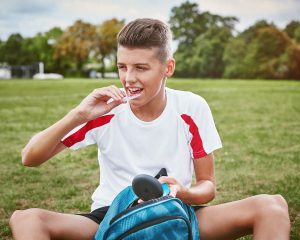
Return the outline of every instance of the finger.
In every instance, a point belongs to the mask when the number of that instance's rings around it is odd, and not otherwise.
[[[112,92],[117,94],[121,100],[122,99],[127,95],[123,92],[123,91],[114,85],[110,86],[109,85],[109,90],[113,91]]]
[[[177,189],[176,185],[172,185],[168,188],[170,188],[170,194],[168,195],[175,197],[176,197],[178,191],[178,187]]]
[[[166,176],[162,176],[158,179],[160,183],[175,184],[177,183],[176,179],[171,177]]]
[[[119,95],[121,98],[125,97],[126,95],[124,91],[123,91],[119,88],[114,85],[110,86],[114,89],[115,89],[115,90]]]
[[[107,106],[106,104],[107,110],[108,111],[110,111],[114,108],[118,106],[124,102],[121,100],[115,100],[112,98],[111,98],[112,100],[107,101]]]
[[[111,97],[115,100],[122,100],[123,97],[122,96],[120,92],[119,90],[118,92],[118,90],[111,86],[107,88],[107,91],[114,97]]]
[[[145,202],[141,199],[139,199],[137,203],[139,204]]]
[[[101,88],[99,89],[95,89],[93,92],[93,97],[97,99],[97,100],[106,101],[111,98],[115,101],[121,101],[121,98],[116,94],[108,88]]]

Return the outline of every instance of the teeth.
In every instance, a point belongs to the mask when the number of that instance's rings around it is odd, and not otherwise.
[[[127,88],[132,92],[143,90],[140,88]]]

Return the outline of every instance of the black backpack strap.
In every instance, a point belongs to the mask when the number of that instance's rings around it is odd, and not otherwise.
[[[166,169],[167,168],[163,168],[156,174],[155,178],[158,179],[162,176],[168,176]]]

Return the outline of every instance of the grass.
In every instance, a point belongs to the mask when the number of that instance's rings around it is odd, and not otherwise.
[[[223,149],[216,153],[216,175],[218,183],[218,194],[213,204],[235,200],[262,193],[273,194],[278,193],[283,195],[288,202],[292,224],[292,232],[291,239],[300,239],[300,115],[300,82],[288,81],[263,81],[191,80],[177,79],[168,81],[168,86],[173,88],[192,91],[206,98],[212,110],[216,124],[223,142]],[[77,152],[66,151],[38,168],[26,168],[21,165],[20,152],[31,136],[50,125],[66,114],[70,109],[74,107],[94,88],[110,84],[119,85],[118,81],[100,81],[84,79],[76,80],[67,79],[62,81],[48,81],[14,80],[0,81],[0,143],[0,239],[11,239],[11,235],[8,225],[9,218],[14,210],[36,207],[57,211],[72,213],[85,212],[89,211],[91,194],[98,184],[99,174],[96,148],[92,146]]]

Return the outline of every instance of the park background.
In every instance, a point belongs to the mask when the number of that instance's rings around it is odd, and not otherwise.
[[[174,1],[169,7],[166,21],[172,29],[174,37],[174,56],[177,61],[177,67],[174,77],[168,81],[168,86],[177,89],[188,90],[205,97],[211,107],[224,147],[216,153],[216,175],[218,183],[218,194],[212,204],[235,200],[261,193],[282,194],[289,203],[292,226],[292,239],[300,239],[300,175],[300,120],[300,25],[299,18],[289,19],[277,26],[275,20],[258,19],[243,27],[235,15],[223,15],[201,10],[201,3],[206,1]],[[114,84],[120,86],[118,79],[106,79],[116,73],[116,35],[123,25],[132,19],[129,15],[138,11],[128,11],[128,17],[116,17],[112,8],[109,17],[96,23],[83,19],[77,19],[67,26],[54,25],[44,31],[20,34],[28,27],[21,22],[20,33],[6,30],[6,36],[1,31],[0,50],[0,69],[9,70],[12,79],[0,80],[0,118],[1,122],[0,177],[0,239],[11,239],[8,223],[9,217],[15,209],[24,209],[32,207],[39,207],[58,211],[75,213],[89,211],[90,196],[98,183],[97,149],[92,146],[78,152],[66,152],[38,168],[26,168],[21,165],[20,152],[31,136],[53,123],[63,116],[94,88]],[[35,81],[30,79],[39,69],[33,67],[42,62],[44,66],[44,73],[60,73],[66,79]],[[257,4],[250,11],[259,13],[260,8],[270,9],[277,1],[253,1]],[[31,17],[31,21],[39,21],[39,17],[31,13],[29,7],[18,8],[19,13],[27,13]],[[286,5],[292,2],[292,10],[300,10],[300,2],[287,0]],[[140,17],[160,17],[155,13],[141,11]],[[44,12],[39,1],[32,1],[39,11]],[[238,1],[242,9],[247,8],[247,1]],[[98,6],[105,8],[105,1],[99,1]],[[134,9],[132,2],[128,1],[130,10]],[[156,12],[161,8],[157,1]],[[269,8],[262,5],[270,3]],[[236,1],[227,2],[234,5]]]

